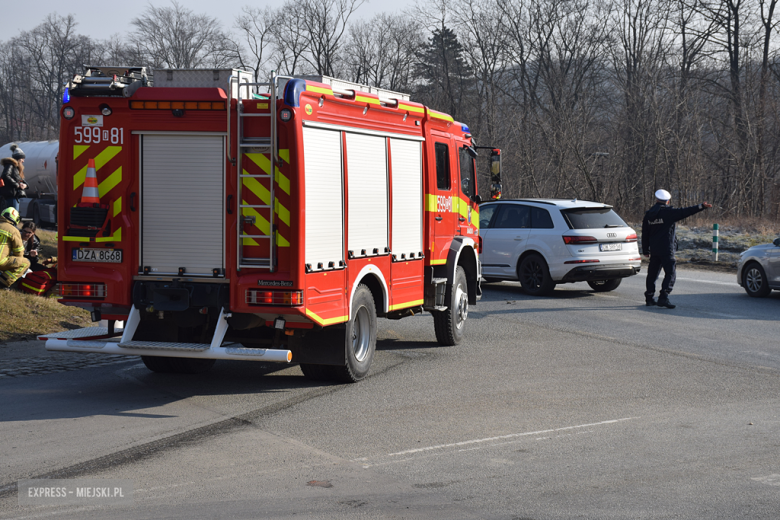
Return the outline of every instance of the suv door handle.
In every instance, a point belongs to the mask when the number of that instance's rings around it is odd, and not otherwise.
[[[518,236],[514,238],[516,239],[514,240],[519,241],[524,239],[524,237],[520,236]]]

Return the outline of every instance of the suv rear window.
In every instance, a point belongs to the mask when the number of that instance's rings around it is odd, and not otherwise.
[[[621,218],[621,217],[610,208],[574,208],[572,209],[560,210],[571,229],[590,229],[616,227],[627,227],[626,223]]]

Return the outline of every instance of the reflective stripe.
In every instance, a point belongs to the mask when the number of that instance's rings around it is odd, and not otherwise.
[[[306,87],[306,91],[311,92],[330,95],[333,95],[333,92],[331,88],[329,88],[319,87],[307,84]]]
[[[111,216],[116,217],[122,210],[122,197],[120,196],[115,202],[114,200],[113,209],[113,215]]]
[[[343,316],[332,318],[324,319],[308,309],[306,309],[306,315],[315,321],[320,325],[331,325],[345,322],[349,320],[349,316]]]
[[[116,156],[122,150],[122,146],[109,146],[94,158],[96,171],[103,167],[106,163]],[[87,167],[86,165],[74,175],[73,182],[74,182],[73,187],[74,190],[80,187],[85,181],[87,171]]]
[[[444,113],[437,112],[429,109],[429,112],[432,117],[450,122],[454,122],[454,119],[450,116]]]
[[[61,240],[68,242],[85,242],[83,243],[92,242],[120,242],[122,239],[122,228],[118,228],[110,237],[95,237],[63,236]]]
[[[270,223],[258,212],[253,208],[249,207],[245,207],[241,209],[244,216],[255,216],[255,222],[254,226],[258,228],[264,236],[270,236]],[[290,242],[284,238],[278,231],[276,234],[276,244],[280,247],[290,247]],[[242,238],[242,245],[251,245],[255,246],[259,245],[253,238]],[[246,200],[242,200],[242,204],[248,204]]]
[[[48,288],[35,288],[21,281],[21,285],[26,288],[30,290],[38,293],[42,293],[48,290]]]
[[[425,112],[425,108],[421,106],[420,107],[407,105],[403,104],[399,102],[398,108],[402,110],[406,110],[410,112],[419,113],[423,113]]]
[[[389,308],[390,312],[391,311],[397,310],[424,304],[424,300],[416,300],[414,301],[408,302],[400,304],[395,305],[391,305]]]
[[[100,183],[98,187],[99,193],[99,197],[103,197],[107,193],[122,181],[122,167],[120,167]]]
[[[108,237],[96,237],[94,242],[120,242],[122,239],[122,228],[118,228],[113,234],[112,236]]]
[[[90,146],[88,145],[74,145],[73,152],[73,158],[74,160],[80,156],[83,153],[88,150]]]
[[[366,103],[379,105],[381,104],[379,99],[370,98],[362,96],[357,96],[356,94],[355,99],[355,101],[358,102],[366,102]]]
[[[263,154],[253,153],[246,153],[245,155],[251,159],[263,172],[269,175],[271,174],[270,169],[270,159]],[[280,171],[278,167],[275,167],[275,179],[280,188],[288,195],[290,194],[290,180]],[[285,150],[287,158],[283,157],[280,149],[280,155],[285,161],[289,163],[289,150]],[[244,171],[245,175],[248,172]]]

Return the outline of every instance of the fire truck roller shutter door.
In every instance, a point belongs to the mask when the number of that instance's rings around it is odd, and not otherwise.
[[[330,261],[338,266],[344,259],[343,178],[341,132],[335,131],[303,127],[305,183],[305,263],[316,270],[318,265],[328,266]]]
[[[422,162],[422,143],[408,140],[396,139],[391,139],[390,144],[393,178],[392,189],[393,193],[392,202],[392,250],[399,260],[404,253],[408,259],[411,254],[418,255],[423,251],[422,238],[423,221]]]
[[[377,136],[364,135],[346,132],[346,142],[348,186],[348,206],[349,232],[347,249],[354,252],[354,256],[362,256],[362,250],[370,257],[375,249],[382,255],[389,246],[388,233],[388,190],[386,138]]]
[[[176,275],[181,266],[189,276],[213,276],[213,268],[224,269],[224,137],[209,135],[143,135],[140,209],[142,222],[141,253],[141,266],[149,266],[153,275]]]

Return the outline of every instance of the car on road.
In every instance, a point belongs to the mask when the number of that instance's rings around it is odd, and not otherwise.
[[[487,283],[508,280],[518,280],[526,293],[533,295],[543,295],[551,293],[557,284],[586,281],[593,290],[599,292],[612,291],[619,286],[623,278],[637,274],[640,270],[641,261],[636,234],[609,205],[574,199],[515,199],[483,202],[479,208],[482,274]]]
[[[737,271],[737,281],[745,290],[750,297],[767,297],[772,290],[780,290],[780,237],[772,243],[754,246],[741,253]]]

